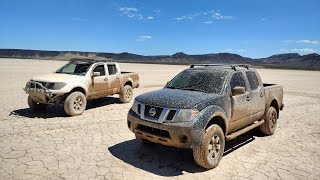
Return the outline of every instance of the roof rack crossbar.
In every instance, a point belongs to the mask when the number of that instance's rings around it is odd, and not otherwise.
[[[194,68],[196,66],[201,66],[205,67],[214,66],[228,66],[224,64],[192,64],[191,63],[190,68]]]
[[[252,66],[249,64],[230,64],[232,65],[224,64],[192,64],[191,63],[190,68],[194,68],[195,66],[206,67],[210,67],[221,66],[225,66],[230,67],[235,70],[236,70],[236,67],[243,67],[247,69],[250,69],[248,68]]]

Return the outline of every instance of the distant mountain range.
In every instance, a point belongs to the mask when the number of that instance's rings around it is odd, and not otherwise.
[[[315,53],[306,55],[300,55],[297,53],[291,53],[274,55],[266,58],[255,59],[241,56],[237,54],[225,53],[190,55],[180,52],[170,55],[146,56],[124,52],[125,53],[114,53],[92,52],[68,51],[53,51],[35,50],[13,49],[0,49],[0,57],[5,58],[19,58],[42,59],[64,60],[68,60],[72,58],[77,58],[100,59],[120,62],[139,63],[146,63],[169,64],[199,64],[203,63],[220,64],[251,64],[256,66],[260,66],[274,68],[306,69],[315,70],[320,70],[320,55]]]

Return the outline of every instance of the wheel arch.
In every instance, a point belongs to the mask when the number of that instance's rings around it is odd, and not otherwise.
[[[274,107],[276,109],[277,113],[277,117],[279,117],[279,108],[280,110],[278,102],[276,99],[273,99],[270,104],[269,107]]]
[[[228,125],[228,120],[227,116],[225,112],[221,107],[217,106],[211,106],[207,108],[207,110],[203,113],[210,115],[205,117],[205,119],[207,119],[203,127],[205,131],[205,129],[206,129],[213,124],[217,124],[218,125],[222,128],[225,135],[228,133],[229,123]]]

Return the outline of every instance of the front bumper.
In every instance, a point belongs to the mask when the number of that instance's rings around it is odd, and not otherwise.
[[[203,134],[203,130],[199,129],[195,129],[193,122],[175,123],[164,123],[160,124],[148,121],[143,120],[134,112],[130,109],[128,113],[127,120],[128,128],[138,136],[141,138],[148,140],[152,142],[157,143],[164,145],[176,147],[181,148],[186,148],[191,149],[196,146],[200,144]]]
[[[26,86],[23,90],[29,95],[31,99],[38,103],[49,104],[53,104],[60,100],[59,98],[64,94],[59,94],[52,92],[52,91],[45,87],[40,83],[35,81],[29,81],[26,85]]]

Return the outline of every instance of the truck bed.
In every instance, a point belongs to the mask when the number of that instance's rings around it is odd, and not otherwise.
[[[263,83],[263,84],[265,91],[266,104],[266,108],[269,108],[270,104],[275,100],[276,101],[279,108],[282,109],[283,107],[283,90],[282,86],[277,84],[273,84]]]

